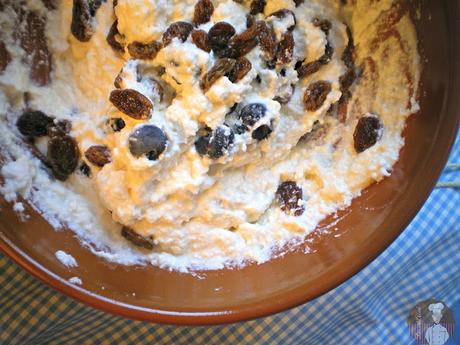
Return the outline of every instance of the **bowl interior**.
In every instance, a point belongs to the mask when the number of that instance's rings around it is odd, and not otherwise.
[[[305,243],[296,250],[262,265],[251,265],[242,269],[197,272],[193,275],[167,271],[153,267],[125,267],[109,263],[82,247],[70,230],[55,231],[31,208],[26,209],[31,218],[22,222],[8,204],[1,199],[0,232],[0,244],[3,250],[27,270],[56,289],[95,307],[134,318],[158,322],[189,324],[205,324],[237,321],[267,315],[305,302],[331,289],[351,276],[368,263],[397,237],[423,204],[439,175],[446,160],[458,127],[460,82],[459,66],[454,64],[460,57],[460,43],[457,35],[460,31],[459,1],[424,1],[410,2],[411,12],[420,11],[416,21],[424,67],[422,79],[421,113],[411,118],[405,132],[406,144],[391,177],[369,188],[346,210],[339,213],[338,218],[331,217],[322,224],[321,236],[313,233]],[[53,254],[58,250],[63,250],[75,257],[79,264],[76,268],[65,268]],[[84,284],[80,287],[68,283],[67,278],[79,276]]]

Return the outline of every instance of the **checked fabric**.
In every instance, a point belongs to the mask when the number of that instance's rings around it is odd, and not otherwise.
[[[0,344],[156,344],[293,344],[322,345],[326,344],[357,345],[416,344],[411,336],[406,321],[410,311],[417,302],[432,298],[441,300],[450,306],[460,304],[460,190],[457,186],[460,175],[456,162],[460,162],[460,139],[459,135],[448,165],[438,185],[417,216],[399,238],[382,254],[361,272],[334,290],[307,304],[276,315],[244,323],[210,327],[181,327],[150,324],[114,316],[87,307],[49,288],[25,272],[0,252]],[[456,322],[460,323],[459,313]]]

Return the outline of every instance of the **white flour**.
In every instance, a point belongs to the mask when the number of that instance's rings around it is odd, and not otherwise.
[[[96,32],[88,43],[80,43],[70,33],[72,0],[64,0],[57,11],[48,11],[36,1],[33,6],[47,17],[48,44],[54,60],[51,85],[39,87],[30,82],[29,69],[21,60],[25,53],[12,36],[15,14],[8,9],[0,14],[0,25],[11,30],[2,30],[0,38],[8,47],[12,60],[0,77],[0,147],[5,160],[1,173],[5,181],[0,191],[7,201],[16,202],[18,195],[27,200],[56,228],[67,226],[73,230],[91,251],[111,261],[128,265],[147,262],[161,267],[183,271],[191,269],[216,269],[228,265],[239,265],[251,260],[260,263],[270,259],[274,247],[303,238],[326,216],[348,206],[367,186],[389,175],[403,144],[401,134],[408,116],[419,110],[416,102],[419,68],[415,31],[407,15],[401,18],[395,27],[402,37],[402,43],[393,37],[382,43],[372,42],[378,30],[382,30],[378,17],[393,5],[390,0],[369,4],[369,0],[358,1],[352,15],[348,11],[340,12],[336,1],[308,1],[296,8],[292,0],[267,0],[265,15],[284,8],[295,11],[297,24],[293,33],[295,44],[293,61],[285,67],[285,78],[267,68],[261,57],[259,46],[246,55],[252,65],[250,72],[236,84],[222,77],[204,94],[198,85],[202,75],[215,63],[215,57],[196,47],[189,38],[184,44],[177,39],[161,50],[153,61],[128,60],[129,54],[119,55],[106,43],[106,35],[115,17],[110,0],[97,11]],[[72,136],[77,139],[81,153],[93,145],[107,145],[112,152],[112,162],[101,169],[91,165],[92,179],[78,172],[64,182],[57,181],[27,149],[15,124],[25,107],[23,93],[28,92],[28,107],[73,122]],[[191,21],[195,1],[119,0],[115,12],[118,18],[118,29],[127,42],[158,40],[172,21]],[[237,136],[231,153],[217,160],[199,156],[194,145],[198,129],[204,125],[214,128],[229,120],[229,109],[238,102],[238,109],[249,103],[264,103],[268,113],[257,124],[273,125],[273,131],[268,139],[259,142],[251,137],[251,131]],[[353,87],[346,122],[325,114],[342,95],[339,78],[348,70],[341,58],[348,41],[343,21],[346,16],[351,25],[356,46],[356,65],[364,69],[364,74]],[[137,89],[155,102],[152,119],[138,122],[118,111],[108,100],[116,76],[125,63],[123,87]],[[128,137],[133,130],[146,122],[160,127],[168,137],[167,150],[155,161],[133,157],[128,148]],[[368,113],[377,113],[383,125],[382,136],[374,146],[358,154],[353,147],[353,132],[360,117]],[[245,30],[247,7],[231,0],[213,1],[215,9],[210,22],[199,27],[207,32],[214,22],[225,21],[232,24],[238,33]],[[313,24],[314,18],[327,19],[333,24],[328,37],[335,51],[331,61],[311,76],[298,80],[294,67],[296,60],[315,61],[325,53],[326,34]],[[149,94],[148,83],[135,80],[136,70],[148,70],[159,66],[166,70],[161,78],[175,94],[175,101],[160,103],[157,95]],[[276,203],[275,192],[282,181],[295,181],[304,194],[298,205],[305,210],[301,216],[286,213]],[[308,86],[319,80],[330,81],[331,89],[320,109],[306,112],[303,102],[304,93]],[[140,250],[120,235],[121,223],[144,236],[153,236],[155,243],[154,251]],[[110,117],[123,117],[127,126],[115,134],[107,129],[106,121]],[[273,98],[292,83],[297,84],[289,103],[281,104]],[[308,142],[298,140],[318,125],[328,128],[324,135]],[[293,24],[292,20],[271,19],[278,38]],[[37,141],[37,148],[46,154],[46,139]],[[63,263],[64,253],[60,251],[55,254]],[[24,210],[22,204],[16,203],[17,212]]]
[[[69,267],[76,267],[79,265],[78,264],[74,257],[71,255],[61,250],[59,250],[55,252],[56,259],[57,258],[64,266]]]

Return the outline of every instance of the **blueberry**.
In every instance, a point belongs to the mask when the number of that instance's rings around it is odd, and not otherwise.
[[[234,142],[234,133],[232,129],[225,125],[223,125],[216,128],[211,137],[209,141],[208,153],[209,157],[213,159],[217,159],[225,155],[228,151],[230,147]]]
[[[253,126],[258,121],[265,116],[267,110],[266,106],[260,103],[253,103],[247,105],[241,109],[239,116],[243,125],[245,125],[248,129]]]
[[[155,160],[165,151],[168,139],[163,131],[159,128],[153,125],[144,125],[144,126],[137,128],[134,132],[130,134],[129,139],[129,149],[132,155],[136,157],[139,157],[145,154],[149,160]]]
[[[252,138],[257,140],[260,141],[268,138],[270,134],[271,134],[273,130],[271,127],[271,126],[264,124],[259,127],[252,132]]]

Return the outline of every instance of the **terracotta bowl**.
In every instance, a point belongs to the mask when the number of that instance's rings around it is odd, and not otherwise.
[[[422,0],[420,18],[416,22],[424,64],[421,100],[421,113],[411,118],[405,131],[406,145],[391,177],[367,189],[361,197],[355,200],[350,208],[340,213],[339,222],[321,235],[313,234],[305,245],[290,253],[262,265],[252,265],[243,269],[198,272],[194,275],[171,272],[153,267],[125,267],[108,263],[81,246],[71,231],[54,231],[39,215],[29,208],[30,219],[22,223],[4,200],[0,205],[0,247],[22,267],[47,284],[65,294],[94,307],[127,317],[155,322],[181,324],[215,324],[245,320],[268,315],[302,304],[332,289],[359,271],[394,241],[409,223],[426,200],[442,170],[457,132],[460,114],[460,0]],[[73,255],[79,263],[79,267],[68,269],[56,260],[54,253],[61,249]],[[79,276],[84,284],[80,287],[71,284],[66,280],[73,276]],[[322,225],[326,226],[335,220],[329,219]],[[312,253],[303,253],[307,246]],[[418,5],[413,0],[409,6]]]

